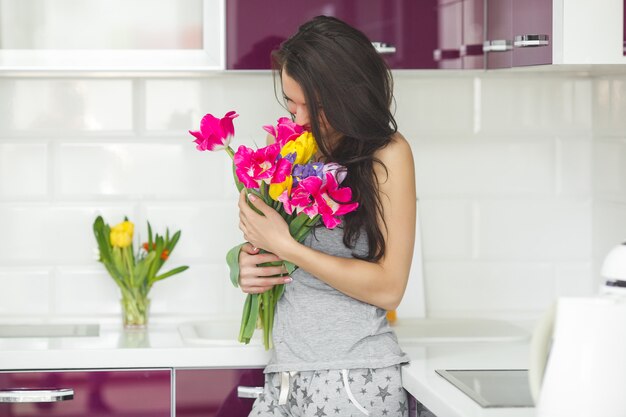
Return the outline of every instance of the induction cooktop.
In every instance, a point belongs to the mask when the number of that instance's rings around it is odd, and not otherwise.
[[[530,391],[528,379],[528,370],[522,369],[500,369],[446,370],[440,369],[435,371],[475,401],[482,407],[487,408],[526,407],[535,407]]]

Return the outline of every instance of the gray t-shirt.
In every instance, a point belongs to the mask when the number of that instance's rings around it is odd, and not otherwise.
[[[264,372],[300,371],[330,369],[381,368],[407,362],[409,358],[400,348],[395,334],[386,319],[384,310],[372,305],[355,299],[337,290],[300,268],[292,274],[293,281],[285,286],[285,290],[277,305],[273,332],[274,348],[271,360]],[[353,251],[361,257],[367,253],[367,236],[362,232],[353,250],[343,244],[343,230],[339,227],[332,230],[321,227],[314,230],[306,239],[304,244],[316,250],[336,256],[351,258]]]

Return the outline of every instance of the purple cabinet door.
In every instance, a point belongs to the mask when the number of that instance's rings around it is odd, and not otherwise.
[[[177,369],[175,373],[176,385],[176,417],[248,417],[255,398],[241,398],[238,394],[238,387],[247,388],[252,392],[251,388],[262,388],[264,384],[263,369]]]
[[[513,1],[513,41],[514,45],[513,52],[513,66],[520,66],[550,64],[552,63],[552,0],[526,0],[522,1]]]
[[[433,54],[434,58],[438,63],[438,68],[445,69],[461,69],[463,64],[460,53],[460,49],[463,42],[463,2],[451,2],[448,0],[438,0],[438,47]]]
[[[74,371],[52,372],[0,372],[0,393],[15,401],[23,395],[29,394],[31,402],[0,402],[0,417],[39,417],[44,416],[75,417],[169,417],[171,413],[171,370],[132,370],[130,371]],[[73,398],[54,402],[33,402],[36,391],[47,391],[37,393],[39,397],[52,396],[64,389],[73,389]]]
[[[485,0],[464,0],[462,13],[463,15],[463,40],[461,48],[462,66],[465,69],[481,69],[485,68],[485,60],[483,51],[484,31]]]
[[[487,9],[486,38],[484,43],[485,51],[486,69],[510,68],[512,65],[512,34],[513,30],[512,25],[512,6],[513,0],[486,0],[487,4]]]
[[[383,54],[391,68],[438,68],[437,62],[433,59],[433,51],[438,48],[438,29],[437,0],[321,0],[317,1],[299,0],[227,0],[226,5],[226,60],[228,69],[267,69],[271,67],[270,52],[279,46],[282,41],[295,32],[301,24],[318,15],[335,16],[362,30],[372,42],[380,42],[395,48],[395,52]]]

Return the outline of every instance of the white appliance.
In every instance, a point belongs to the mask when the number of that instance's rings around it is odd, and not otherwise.
[[[573,417],[582,416],[625,417],[626,411],[626,243],[613,249],[606,258],[601,273],[607,280],[598,297],[560,298],[555,309],[538,325],[531,344],[530,384],[537,406],[537,417]],[[550,342],[552,347],[543,373]]]

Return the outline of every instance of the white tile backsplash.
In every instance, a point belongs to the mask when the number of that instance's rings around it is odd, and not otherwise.
[[[555,295],[555,282],[554,267],[549,263],[451,262],[427,262],[425,267],[427,303],[428,314],[432,316],[485,316],[498,317],[498,313],[505,312],[509,314],[536,312],[548,308]]]
[[[41,79],[0,79],[0,102],[6,101],[11,103],[6,113],[0,114],[0,129],[14,130],[29,133],[43,130],[63,136],[74,135],[78,132],[97,131],[128,131],[133,129],[133,107],[132,80],[124,79],[93,79],[89,78],[73,79]]]
[[[222,161],[213,154],[197,152],[188,137],[161,141],[155,141],[140,143],[133,142],[99,143],[63,143],[55,150],[56,190],[61,197],[81,199],[99,197],[146,199],[197,198],[218,198],[222,195],[223,177],[230,174],[222,169]]]
[[[96,316],[121,315],[120,305],[121,295],[120,291],[113,280],[99,263],[94,261],[92,266],[80,268],[60,266],[55,272],[53,291],[53,297],[54,303],[53,314],[62,316],[73,315],[92,315]]]
[[[44,143],[22,143],[18,142],[10,143],[0,143],[0,200],[21,199],[46,198],[48,191],[48,146]]]
[[[563,77],[512,76],[508,74],[501,77],[485,77],[481,83],[481,125],[483,133],[500,134],[519,137],[528,137],[528,135],[562,132],[590,132],[592,128],[591,115],[591,88],[588,80]]]
[[[242,234],[238,229],[239,217],[236,199],[222,202],[217,201],[209,203],[183,204],[147,204],[143,211],[143,218],[148,219],[154,232],[158,232],[163,235],[167,226],[171,231],[181,230],[181,238],[170,260],[175,263],[179,260],[198,262],[208,262],[218,264],[224,262],[226,254],[232,247],[244,241]],[[140,230],[145,231],[144,224]]]
[[[38,316],[45,315],[50,313],[50,300],[49,293],[51,289],[50,280],[50,272],[49,268],[31,268],[27,267],[19,268],[8,268],[0,266],[0,304],[0,317],[5,315],[34,316]]]
[[[567,261],[577,261],[590,259],[592,240],[591,226],[592,206],[590,201],[516,200],[484,201],[479,204],[479,219],[478,258],[482,260]]]
[[[624,138],[626,135],[626,74],[620,76],[606,77],[595,80],[593,92],[593,121],[595,130],[598,135],[612,135]]]
[[[109,205],[95,204],[86,206],[72,205],[60,205],[44,203],[32,203],[26,204],[12,203],[0,204],[0,228],[3,232],[5,238],[0,239],[0,264],[23,264],[27,265],[43,263],[51,264],[72,263],[82,264],[94,262],[97,256],[95,251],[97,247],[92,229],[93,222],[98,214],[102,214],[106,220],[111,219],[108,223],[115,224],[123,220],[125,214],[132,218],[134,209],[132,204],[121,204],[115,207]]]
[[[272,124],[285,113],[276,99],[272,77],[268,72],[250,73],[214,73],[199,77],[153,77],[67,78],[9,77],[0,79],[0,267],[0,317],[41,315],[119,317],[119,291],[97,261],[91,224],[98,213],[112,226],[128,215],[143,239],[148,219],[156,231],[182,229],[182,237],[165,270],[185,263],[190,270],[156,284],[151,294],[153,315],[240,317],[245,295],[230,284],[224,258],[227,250],[242,240],[228,156],[224,153],[197,152],[187,131],[197,129],[205,112],[219,116],[236,109],[234,147],[266,143],[262,125]],[[421,213],[427,311],[434,316],[520,317],[537,316],[559,295],[586,295],[596,292],[600,262],[617,239],[626,240],[626,76],[587,78],[555,73],[448,72],[395,72],[396,115],[399,129],[412,143]],[[405,303],[418,294],[405,294]]]
[[[428,259],[469,259],[472,255],[474,230],[473,211],[473,204],[466,200],[444,200],[430,199],[419,202],[419,213],[423,246],[423,256]]]
[[[526,195],[534,197],[550,196],[554,193],[555,158],[553,141],[549,138],[544,138],[535,142],[511,142],[506,140],[485,142],[472,140],[459,142],[433,140],[427,143],[420,142],[412,147],[415,156],[417,191],[419,197],[432,198],[446,196],[465,196],[470,197],[478,195],[491,196],[513,196]]]

